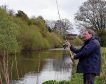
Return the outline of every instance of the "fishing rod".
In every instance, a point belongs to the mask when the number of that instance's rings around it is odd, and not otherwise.
[[[58,3],[58,1],[56,0],[57,10],[59,19],[61,22],[61,17],[59,8]],[[73,54],[71,50],[69,50],[71,60],[74,62],[73,58]],[[64,42],[63,46],[64,50],[68,47],[67,46]],[[69,41],[68,40],[65,35],[65,42]]]
[[[57,10],[59,19],[61,22],[61,17],[59,8],[58,3],[58,1],[56,0]],[[71,51],[69,50],[71,60],[73,61],[73,55]],[[64,50],[67,48],[67,44],[66,46],[64,42],[63,46]],[[69,40],[65,35],[65,42],[67,42]]]
[[[59,10],[58,1],[56,0],[56,3],[58,15],[60,22],[61,20],[60,11]]]

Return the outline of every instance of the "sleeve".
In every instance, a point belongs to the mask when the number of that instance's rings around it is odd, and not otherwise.
[[[77,54],[80,50],[81,49],[77,49],[72,46],[71,45],[70,49],[73,53]]]
[[[98,46],[94,43],[96,42],[91,41],[90,43],[85,46],[84,47],[83,49],[74,56],[74,59],[79,59],[85,57],[83,58],[90,56],[91,53],[94,52],[97,47]]]

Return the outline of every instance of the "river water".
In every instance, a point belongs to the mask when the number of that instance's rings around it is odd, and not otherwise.
[[[39,52],[26,53],[20,54],[15,57],[17,57],[15,63],[14,61],[14,66],[12,74],[12,84],[41,84],[46,81],[53,80],[59,81],[66,80],[70,80],[71,76],[72,66],[72,62],[69,55],[66,50],[62,49],[50,49],[50,50]]]

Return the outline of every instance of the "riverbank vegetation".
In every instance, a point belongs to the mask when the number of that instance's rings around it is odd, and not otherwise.
[[[40,16],[38,17],[34,17],[30,19],[27,16],[23,11],[18,11],[18,13],[17,14],[13,14],[8,10],[4,7],[0,7],[0,39],[1,37],[0,42],[0,52],[3,52],[4,50],[10,52],[8,53],[16,51],[19,52],[23,50],[40,50],[49,48],[53,48],[58,47],[62,44],[62,40],[61,35],[60,37],[57,33],[51,32],[49,32],[46,24],[44,19],[42,19],[44,18]]]

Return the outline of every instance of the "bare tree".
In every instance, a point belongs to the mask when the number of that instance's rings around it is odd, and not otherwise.
[[[15,16],[15,14],[14,10],[10,9],[9,8],[8,12],[10,16]]]
[[[78,25],[82,26],[86,28],[88,28],[86,27],[92,28],[96,30],[105,29],[106,27],[106,1],[104,0],[89,0],[85,2],[84,2],[82,6],[80,6],[79,11],[76,13],[75,18],[75,19],[78,23]]]
[[[46,20],[46,24],[49,31],[50,32],[52,32],[54,28],[56,21],[53,20],[49,21],[51,20]]]
[[[65,34],[66,30],[72,30],[73,28],[72,24],[71,23],[68,19],[63,19],[61,20],[57,20],[56,22],[53,30],[58,32],[63,35]]]

